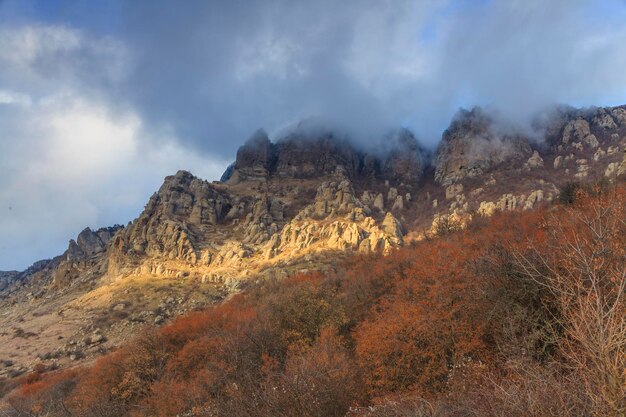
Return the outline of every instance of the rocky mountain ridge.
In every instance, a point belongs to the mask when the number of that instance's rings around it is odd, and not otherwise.
[[[126,226],[82,231],[61,256],[35,264],[25,272],[0,272],[0,320],[7,331],[0,333],[0,360],[20,346],[20,355],[7,359],[17,364],[0,371],[14,373],[31,366],[35,357],[59,362],[89,358],[118,344],[141,326],[160,323],[191,308],[213,303],[255,280],[280,278],[301,270],[329,269],[350,253],[384,253],[422,237],[465,226],[473,217],[490,215],[499,210],[526,210],[556,198],[560,188],[571,181],[620,181],[626,173],[626,108],[619,107],[582,110],[560,109],[544,121],[542,141],[519,133],[503,132],[491,116],[479,108],[459,112],[446,131],[432,159],[409,130],[401,130],[388,137],[385,152],[367,152],[330,133],[310,138],[293,133],[273,144],[264,131],[258,131],[237,152],[236,160],[219,182],[207,182],[183,170],[167,178],[137,219]]]

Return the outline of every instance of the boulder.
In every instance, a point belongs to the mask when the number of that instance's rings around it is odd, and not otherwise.
[[[544,163],[544,161],[536,150],[534,150],[532,156],[525,162],[524,167],[528,170],[543,167]]]

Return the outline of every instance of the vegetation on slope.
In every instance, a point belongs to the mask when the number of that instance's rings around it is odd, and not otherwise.
[[[46,373],[42,368],[25,378],[9,399],[16,416],[407,416],[623,416],[626,412],[626,195],[624,186],[609,189],[575,190],[565,203],[531,212],[513,212],[475,220],[466,230],[456,231],[398,250],[387,256],[357,256],[336,274],[300,274],[279,282],[269,282],[248,290],[215,307],[189,314],[165,327],[148,332],[87,368]]]

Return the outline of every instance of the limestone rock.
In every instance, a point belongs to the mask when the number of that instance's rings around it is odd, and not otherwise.
[[[235,165],[230,169],[233,173],[227,177],[230,183],[248,179],[264,179],[269,175],[269,170],[274,163],[276,156],[272,145],[265,131],[260,129],[238,150]],[[232,176],[236,173],[235,177]]]
[[[608,164],[604,174],[604,176],[609,178],[615,176],[617,173],[620,163],[616,162],[613,162]]]
[[[360,155],[347,141],[337,139],[330,135],[326,135],[319,138],[309,138],[295,133],[278,142],[275,146],[276,163],[272,169],[274,174],[279,177],[294,178],[303,178],[318,177],[336,172],[338,166],[349,176],[354,176],[358,172]]]
[[[588,163],[586,159],[580,159],[576,160],[577,167],[576,172],[574,175],[577,179],[582,179],[588,176],[589,170],[590,169]]]
[[[562,139],[563,144],[586,142],[590,144],[596,144],[597,147],[597,139],[591,133],[589,123],[588,121],[582,118],[572,120],[566,123],[563,130]]]
[[[349,178],[364,177],[373,177],[395,182],[411,184],[415,183],[421,178],[425,165],[424,152],[411,132],[405,129],[401,129],[387,136],[384,141],[384,148],[375,153],[362,152],[350,144],[347,140],[336,137],[332,132],[322,131],[312,134],[307,128],[304,124],[275,143],[270,142],[265,132],[261,130],[255,133],[249,141],[238,150],[236,163],[224,173],[223,177],[230,184],[236,184],[242,181],[267,181],[270,177],[289,178],[316,178],[340,173]]]
[[[544,194],[542,190],[533,190],[525,200],[524,205],[524,209],[526,210],[534,208],[537,203],[541,202],[544,198]]]
[[[622,161],[617,169],[616,175],[619,176],[626,175],[626,148],[624,151],[624,155]]]
[[[390,235],[398,239],[402,239],[402,232],[399,223],[391,213],[387,213],[383,221],[382,225],[382,229]]]
[[[582,140],[593,149],[597,148],[599,145],[599,143],[595,135],[592,134],[588,135]]]
[[[606,155],[606,153],[603,149],[599,148],[598,148],[594,154],[593,159],[593,160],[597,162],[598,161]]]
[[[452,231],[465,229],[473,217],[468,213],[454,211],[449,214],[437,214],[433,219],[430,230],[430,234],[435,235]]]
[[[562,136],[562,143],[567,144],[577,140],[581,140],[588,135],[591,134],[589,124],[586,120],[582,119],[577,119],[569,122],[565,125]]]
[[[448,186],[446,189],[446,199],[451,199],[455,197],[459,194],[462,193],[464,188],[462,184],[455,184]]]
[[[525,162],[524,167],[528,170],[543,167],[544,163],[544,161],[536,150],[534,150],[532,156]]]
[[[615,122],[610,113],[603,109],[599,109],[597,114],[592,120],[593,125],[605,130],[613,130],[618,128]]]
[[[493,120],[478,107],[470,111],[462,110],[458,113],[448,129],[444,133],[442,141],[438,148],[435,163],[435,180],[445,186],[449,185],[467,177],[477,177],[489,171],[504,162],[529,158],[531,151],[530,146],[527,140],[517,137],[500,136],[493,126]]]
[[[503,194],[496,204],[496,208],[501,211],[511,211],[516,209],[518,205],[518,200],[516,196],[512,194]]]
[[[345,178],[339,182],[324,182],[318,187],[314,203],[299,214],[298,218],[308,217],[310,213],[319,218],[324,218],[331,214],[345,214],[350,212],[357,207],[366,209],[366,207],[360,200],[356,198],[354,189],[350,181]]]
[[[384,201],[382,193],[379,193],[374,200],[373,205],[373,206],[379,210],[384,211]]]
[[[492,202],[488,201],[482,201],[479,206],[478,211],[477,209],[478,214],[482,215],[483,216],[491,216],[495,213],[496,209],[496,204]]]
[[[392,210],[400,210],[404,209],[404,206],[403,197],[399,195],[396,197],[392,207]]]
[[[626,110],[622,107],[618,107],[611,109],[611,111],[610,112],[614,119],[618,124],[622,126],[626,126]]]
[[[113,240],[113,247],[109,257],[109,267],[113,273],[118,272],[125,259],[141,257],[148,257],[166,259],[178,259],[195,264],[199,258],[199,248],[196,242],[199,238],[193,230],[204,227],[217,225],[224,221],[232,208],[230,197],[225,193],[207,182],[199,179],[185,171],[179,171],[176,175],[167,177],[158,192],[152,196],[144,211],[133,223],[116,234]]]

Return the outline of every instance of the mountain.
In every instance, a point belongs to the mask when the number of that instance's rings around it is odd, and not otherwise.
[[[5,361],[0,374],[19,375],[39,361],[64,367],[73,361],[89,360],[110,350],[146,326],[157,325],[187,311],[218,302],[256,281],[281,278],[303,271],[330,271],[353,253],[386,253],[411,242],[449,229],[464,228],[475,216],[488,216],[499,210],[528,210],[558,197],[560,190],[571,182],[614,181],[626,175],[626,111],[625,107],[583,109],[561,108],[539,121],[533,135],[503,126],[483,109],[462,110],[455,116],[432,157],[408,129],[401,129],[382,139],[376,151],[366,149],[332,133],[305,134],[295,131],[272,144],[264,130],[257,131],[237,152],[236,160],[216,183],[202,180],[183,170],[167,177],[136,220],[125,226],[83,230],[62,255],[36,263],[24,272],[0,272],[0,360]]]

